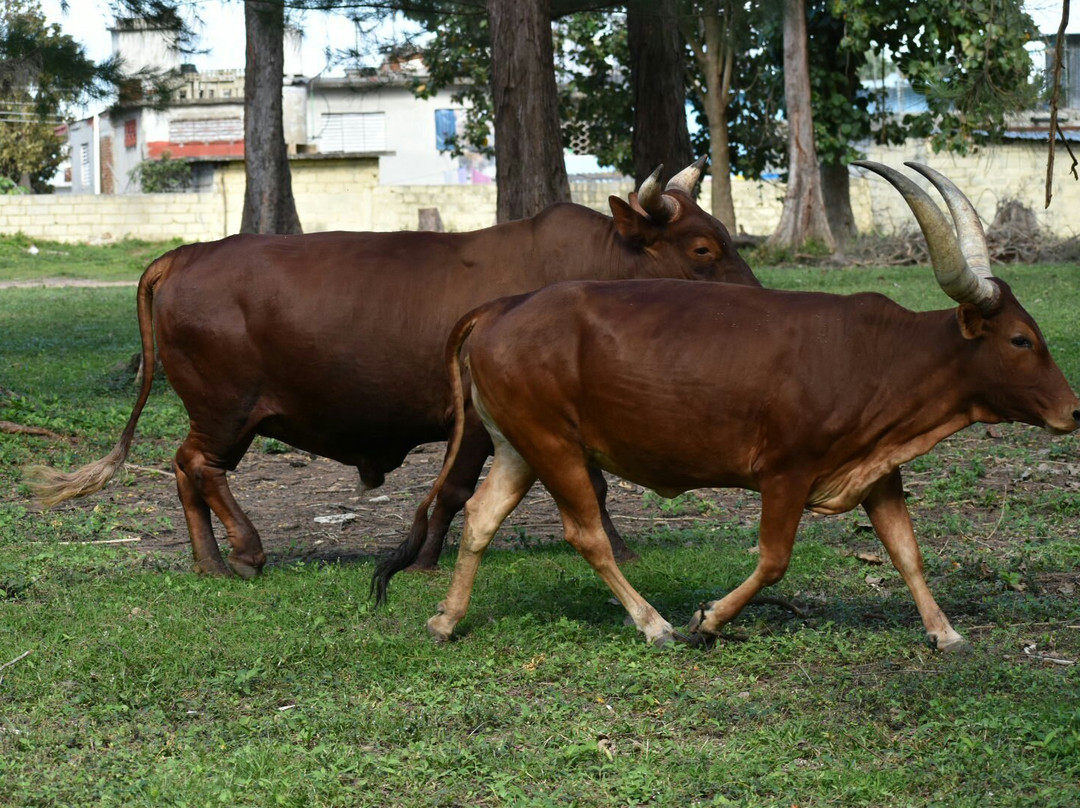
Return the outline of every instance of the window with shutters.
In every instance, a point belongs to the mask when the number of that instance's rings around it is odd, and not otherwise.
[[[89,144],[84,143],[80,145],[80,184],[85,188],[89,188],[91,179],[90,148]]]
[[[319,138],[319,150],[323,152],[357,152],[384,151],[386,147],[385,128],[385,115],[382,111],[373,113],[323,113],[321,117],[321,132]]]

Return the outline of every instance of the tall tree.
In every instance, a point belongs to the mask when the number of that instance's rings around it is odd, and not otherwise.
[[[1031,80],[1031,60],[1024,46],[1038,34],[1022,0],[956,3],[952,0],[925,0],[917,4],[899,0],[812,0],[808,14],[810,35],[815,45],[810,55],[816,141],[821,164],[824,198],[834,236],[841,243],[853,233],[848,162],[861,156],[855,144],[871,139],[878,143],[901,143],[908,137],[928,138],[933,149],[962,152],[1001,135],[1009,113],[1035,107],[1039,85]],[[910,82],[925,105],[921,111],[888,111],[884,90],[866,79],[883,77],[879,64],[893,65]]]
[[[627,3],[626,22],[630,73],[633,92],[632,160],[635,185],[639,185],[661,162],[670,176],[693,162],[694,156],[686,119],[686,63],[683,39],[680,29],[678,0],[631,0]]]
[[[103,95],[122,78],[117,60],[109,60],[99,65],[88,59],[83,48],[57,26],[48,24],[37,0],[7,0],[0,10],[0,174],[30,190],[41,192],[49,190],[48,183],[65,154],[67,144],[54,132],[69,107],[78,102]]]
[[[245,197],[240,231],[247,233],[300,233],[301,229],[291,185],[291,174],[284,135],[282,98],[284,55],[284,5],[276,0],[245,0],[246,63],[244,88],[245,174]]]
[[[776,246],[797,248],[812,240],[820,243],[832,252],[835,246],[824,207],[817,154],[815,149],[811,100],[806,12],[803,0],[783,0],[784,83],[788,130],[788,182],[780,222],[767,243]]]
[[[684,35],[696,62],[700,79],[694,85],[707,120],[712,168],[711,212],[732,232],[737,232],[731,185],[731,163],[728,109],[735,97],[736,28],[741,23],[737,18],[741,6],[734,0],[699,0],[688,4],[687,13],[681,17]]]
[[[497,194],[497,219],[501,222],[532,216],[552,203],[570,200],[569,184],[563,158],[552,40],[550,0],[486,0],[492,43],[491,83],[494,112]]]

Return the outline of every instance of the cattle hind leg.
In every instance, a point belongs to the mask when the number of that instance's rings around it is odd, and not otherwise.
[[[196,572],[212,574],[228,574],[230,568],[241,577],[250,578],[260,573],[266,559],[258,532],[233,497],[227,483],[225,469],[209,460],[199,441],[190,435],[178,451],[174,461],[178,489],[191,540]],[[211,509],[225,527],[231,550],[226,568],[214,536],[209,514]]]
[[[626,610],[637,627],[654,646],[661,647],[685,638],[675,632],[671,624],[633,588],[618,567],[609,537],[605,531],[600,504],[593,487],[589,469],[566,452],[561,457],[555,452],[549,452],[543,457],[544,468],[539,470],[541,480],[555,499],[561,514],[566,539],[582,556],[609,587]]]
[[[508,443],[500,441],[496,443],[492,467],[485,481],[465,505],[465,521],[457,561],[447,596],[438,606],[438,613],[427,621],[427,629],[436,640],[445,641],[451,637],[455,627],[466,614],[477,570],[483,555],[498,528],[526,494],[536,479],[534,471]]]
[[[437,496],[428,524],[425,538],[416,559],[407,567],[406,571],[425,571],[437,569],[440,556],[451,521],[472,495],[485,462],[493,450],[491,441],[473,409],[469,407],[467,411],[464,435],[455,460]]]
[[[863,505],[878,535],[889,554],[894,566],[901,574],[912,595],[925,627],[931,646],[942,651],[962,651],[968,647],[966,640],[955,630],[931,594],[924,577],[922,556],[916,540],[904,496],[900,471],[896,470],[875,485],[864,501]]]

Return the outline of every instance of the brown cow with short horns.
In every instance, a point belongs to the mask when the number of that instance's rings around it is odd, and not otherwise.
[[[700,487],[737,487],[761,491],[758,566],[745,582],[698,613],[688,629],[694,642],[713,636],[763,588],[784,576],[803,510],[834,515],[862,505],[914,598],[932,645],[945,651],[965,644],[931,596],[902,490],[900,467],[973,422],[1021,421],[1061,434],[1078,429],[1080,402],[1053,361],[1038,327],[1004,282],[992,276],[980,222],[969,201],[949,180],[928,167],[908,163],[935,184],[948,204],[957,233],[925,191],[896,171],[874,163],[859,163],[887,178],[906,198],[927,237],[937,281],[959,307],[916,314],[877,294],[834,295],[663,280],[567,283],[484,305],[459,321],[446,350],[460,424],[463,400],[459,352],[470,370],[472,402],[495,444],[494,462],[487,478],[465,506],[466,519],[453,581],[428,629],[435,638],[445,641],[465,614],[481,556],[501,523],[538,478],[552,494],[561,513],[565,536],[607,583],[649,641],[658,645],[683,638],[628,582],[614,562],[587,470],[596,466],[669,496]],[[381,601],[390,576],[407,564],[424,536],[420,529],[377,569],[373,584]],[[447,473],[444,469],[418,515],[421,520]],[[461,436],[458,426],[448,459]]]
[[[690,194],[702,174],[702,159],[660,185],[658,168],[627,201],[611,196],[612,218],[577,204],[555,204],[536,216],[470,233],[395,232],[385,233],[329,232],[290,236],[237,235],[216,242],[183,246],[157,259],[144,272],[136,292],[144,374],[137,402],[115,448],[104,458],[67,475],[41,466],[31,471],[32,488],[46,506],[100,490],[123,464],[151,389],[155,339],[166,375],[188,411],[191,431],[175,455],[174,470],[198,573],[253,575],[260,571],[266,559],[258,532],[231,494],[225,472],[234,470],[257,434],[357,467],[364,488],[376,487],[419,444],[447,439],[454,415],[442,357],[447,334],[460,316],[485,301],[571,279],[677,278],[760,285],[720,222],[697,206]],[[450,521],[472,492],[492,443],[470,410],[462,444],[451,465],[416,565],[434,567]],[[227,567],[212,530],[211,511],[223,522],[231,548]],[[612,543],[623,558],[632,556],[603,512]],[[602,474],[593,470],[590,477],[601,501],[606,491]]]

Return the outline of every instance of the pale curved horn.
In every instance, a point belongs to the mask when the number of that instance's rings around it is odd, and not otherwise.
[[[988,259],[982,259],[988,254],[980,225],[978,245],[972,244],[970,222],[960,223],[950,204],[958,230],[964,226],[964,240],[959,242],[952,225],[938,206],[923,189],[899,172],[887,166],[869,161],[855,161],[853,165],[858,165],[881,175],[899,191],[913,212],[925,237],[936,278],[943,291],[958,303],[972,303],[984,311],[993,309],[999,290],[989,279]],[[969,258],[984,271],[985,275],[978,273],[969,263]],[[952,190],[962,198],[962,194],[952,185]]]
[[[663,167],[661,163],[642,183],[638,191],[638,202],[654,221],[661,223],[671,220],[679,213],[680,208],[674,200],[663,195],[659,181],[659,176]]]
[[[665,186],[665,191],[675,189],[680,190],[692,197],[694,189],[701,178],[703,170],[707,161],[707,157],[703,155],[689,166],[671,178]]]
[[[932,168],[915,162],[904,162],[907,166],[917,171],[929,180],[937,189],[946,202],[955,225],[959,247],[974,278],[966,277],[965,284],[970,290],[970,299],[963,302],[970,302],[981,308],[993,308],[997,301],[1000,289],[989,279],[993,277],[990,267],[990,259],[984,231],[977,212],[970,201],[951,180]]]

